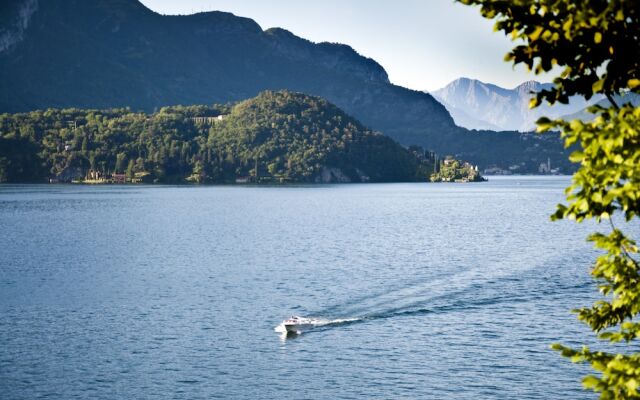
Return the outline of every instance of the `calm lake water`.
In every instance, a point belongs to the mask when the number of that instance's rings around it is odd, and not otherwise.
[[[588,369],[570,363],[549,349],[551,342],[584,343],[593,337],[569,310],[590,303],[596,292],[587,272],[593,252],[584,239],[590,227],[548,220],[570,179],[565,177],[510,177],[479,184],[404,184],[284,187],[0,186],[0,398],[5,399],[141,399],[406,398],[433,399],[584,399],[596,397],[581,389],[580,378]],[[284,338],[273,329],[291,314],[324,318],[336,322],[292,338]]]

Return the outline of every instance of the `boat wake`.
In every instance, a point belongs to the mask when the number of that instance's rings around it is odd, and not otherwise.
[[[472,270],[446,277],[438,277],[434,279],[418,279],[403,286],[398,286],[376,293],[371,293],[345,301],[341,304],[336,304],[313,314],[318,315],[332,315],[334,318],[306,318],[313,321],[311,328],[289,333],[283,323],[275,327],[275,331],[284,334],[298,335],[307,331],[319,331],[351,324],[371,322],[384,319],[456,312],[465,312],[498,306],[504,303],[525,303],[541,297],[546,298],[561,297],[567,293],[590,292],[594,283],[587,277],[577,280],[574,275],[560,274],[552,267],[553,279],[540,268],[550,266],[544,264],[516,271],[496,271]],[[556,265],[563,265],[566,260],[557,260]]]

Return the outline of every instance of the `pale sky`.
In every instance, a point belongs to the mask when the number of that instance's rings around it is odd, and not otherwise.
[[[510,88],[514,87],[526,80],[548,81],[550,79],[529,73],[522,66],[514,70],[510,64],[503,61],[504,56],[513,45],[502,33],[493,33],[493,22],[480,17],[478,9],[461,5],[450,0],[267,0],[141,0],[147,7],[162,14],[191,14],[196,12],[218,10],[253,19],[264,29],[282,27],[301,37],[317,42],[327,41],[348,44],[363,55],[375,59],[386,69],[393,83],[418,90],[435,90],[460,77],[468,77]]]

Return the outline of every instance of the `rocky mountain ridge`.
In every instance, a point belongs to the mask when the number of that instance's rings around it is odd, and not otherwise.
[[[459,78],[441,89],[431,92],[448,110],[458,125],[470,129],[514,130],[523,132],[535,130],[535,123],[540,117],[545,116],[553,118],[577,112],[602,99],[601,97],[595,97],[588,101],[578,97],[571,99],[570,104],[556,104],[552,106],[544,104],[535,109],[529,109],[529,102],[536,92],[550,88],[553,84],[534,81],[527,81],[512,89],[508,89],[492,84],[469,78]]]

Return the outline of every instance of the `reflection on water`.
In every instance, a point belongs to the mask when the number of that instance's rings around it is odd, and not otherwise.
[[[287,340],[291,340],[299,338],[302,332],[288,331],[286,329],[283,331],[278,331],[278,335],[281,342],[281,343],[286,344]]]

